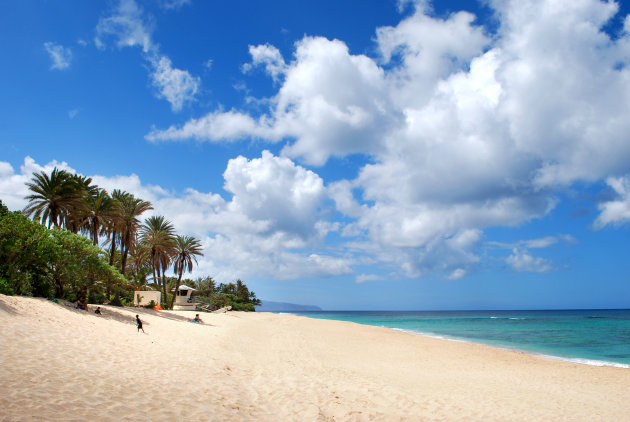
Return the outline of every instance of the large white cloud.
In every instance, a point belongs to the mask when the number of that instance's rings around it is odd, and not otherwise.
[[[322,179],[314,173],[296,165],[289,159],[276,157],[264,150],[260,159],[248,160],[243,156],[230,160],[224,175],[225,181],[225,189],[234,195],[230,206],[233,211],[241,213],[254,220],[268,221],[271,230],[285,230],[290,232],[299,233],[304,229],[313,230],[317,217],[318,209],[324,198],[325,191]]]
[[[391,84],[389,94],[394,97],[398,106],[403,108],[423,106],[431,97],[438,82],[454,72],[466,67],[473,58],[479,56],[490,41],[483,33],[483,28],[474,25],[475,16],[466,12],[454,13],[446,19],[438,19],[427,16],[428,8],[418,1],[416,13],[400,22],[396,27],[383,27],[377,29],[377,45],[383,61],[388,64],[394,59],[399,59],[400,65],[394,66],[388,74],[388,78]]]
[[[592,181],[629,171],[630,144],[627,137],[630,132],[630,120],[622,117],[630,111],[630,92],[628,64],[630,60],[630,35],[626,32],[614,41],[601,29],[617,10],[617,4],[587,0],[566,4],[556,1],[534,2],[496,2],[502,21],[498,46],[501,65],[497,71],[497,79],[503,87],[503,96],[498,112],[507,119],[514,146],[524,153],[530,153],[541,161],[534,169],[536,186],[569,184],[577,180]]]

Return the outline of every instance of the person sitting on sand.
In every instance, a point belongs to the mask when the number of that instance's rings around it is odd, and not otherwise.
[[[95,314],[101,315],[100,306],[95,310]]]
[[[145,333],[142,322],[139,317],[139,315],[136,315],[136,320],[138,332],[139,332],[141,329],[143,333]]]
[[[88,311],[88,307],[87,302],[85,299],[86,298],[80,298],[77,302],[77,309],[85,310]]]
[[[204,322],[200,319],[199,314],[196,314],[195,318],[190,321],[193,322],[198,323],[202,323]]]

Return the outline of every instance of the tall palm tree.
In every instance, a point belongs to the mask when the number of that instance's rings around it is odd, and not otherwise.
[[[171,262],[171,257],[175,254],[176,248],[175,238],[172,223],[167,220],[162,216],[154,216],[147,219],[142,227],[141,236],[141,243],[151,248],[151,256],[150,260],[153,271],[154,281],[160,282],[160,274],[165,304],[167,300],[166,279],[165,272]]]
[[[151,255],[151,249],[147,246],[141,243],[136,243],[129,252],[130,258],[131,274],[135,290],[142,290],[146,285],[147,279],[146,281],[147,276],[152,270],[150,259]]]
[[[87,231],[92,239],[94,245],[99,245],[99,236],[103,233],[108,221],[114,217],[114,213],[116,209],[114,201],[105,190],[100,189],[94,194],[87,194],[85,211],[87,220],[83,230]]]
[[[121,271],[123,275],[125,274],[126,262],[129,251],[136,239],[136,234],[141,225],[138,217],[145,212],[153,208],[150,202],[137,198],[130,194],[122,196],[120,200],[120,213],[118,216],[120,224],[120,231],[121,267]]]
[[[41,219],[42,224],[47,224],[48,228],[52,226],[56,227],[60,227],[73,204],[80,200],[81,194],[77,190],[77,186],[73,181],[72,175],[64,170],[60,170],[56,166],[51,173],[50,176],[43,171],[38,174],[34,174],[31,180],[27,185],[32,194],[26,197],[29,203],[22,212],[29,216],[34,213],[34,218]]]
[[[99,190],[98,186],[92,184],[92,179],[88,177],[75,174],[71,176],[70,182],[74,187],[76,198],[69,204],[65,218],[65,228],[74,233],[78,233],[81,230],[85,230],[88,223],[88,203],[90,196],[93,196],[97,194]]]
[[[196,256],[203,256],[201,243],[193,237],[189,236],[182,236],[178,235],[175,241],[176,247],[175,254],[173,258],[174,264],[174,270],[178,275],[178,279],[176,285],[175,292],[171,300],[169,308],[173,309],[173,303],[178,293],[183,273],[186,268],[188,272],[192,272],[193,266],[193,259],[195,263],[197,263]]]
[[[112,210],[110,216],[105,225],[104,230],[110,244],[110,257],[109,264],[114,267],[114,260],[117,249],[117,243],[120,239],[122,230],[121,228],[122,224],[122,203],[130,194],[118,189],[113,190],[111,195],[112,201]]]

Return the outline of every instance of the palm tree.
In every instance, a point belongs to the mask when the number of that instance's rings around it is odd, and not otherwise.
[[[122,207],[121,203],[126,199],[124,198],[132,194],[116,189],[112,191],[111,197],[113,202],[112,205],[112,210],[110,216],[105,225],[104,230],[110,244],[110,257],[109,264],[114,267],[114,260],[117,249],[117,242],[121,236]]]
[[[74,187],[76,199],[69,204],[65,218],[65,228],[76,234],[81,230],[85,230],[89,223],[88,220],[88,202],[90,197],[97,194],[99,190],[98,186],[92,184],[92,179],[88,177],[74,174],[71,178],[70,182]]]
[[[109,220],[113,218],[116,205],[114,201],[105,190],[100,189],[94,194],[90,194],[86,195],[86,205],[85,210],[87,220],[83,230],[87,231],[92,239],[94,245],[99,245],[99,237],[105,229]]]
[[[182,236],[178,235],[176,238],[176,249],[174,259],[174,270],[178,275],[178,279],[176,285],[175,292],[172,298],[169,308],[173,309],[173,303],[178,293],[183,273],[186,268],[188,272],[192,272],[193,266],[193,259],[197,264],[196,256],[204,256],[201,251],[202,245],[198,240],[190,236]]]
[[[120,196],[122,197],[119,199],[120,205],[120,214],[117,216],[120,224],[120,233],[121,267],[121,271],[124,276],[128,253],[135,241],[137,232],[140,227],[140,222],[137,218],[145,212],[153,208],[150,202],[137,198],[130,194]]]
[[[130,260],[132,276],[135,283],[136,290],[139,290],[146,285],[146,278],[152,269],[150,264],[151,250],[148,246],[141,243],[136,243],[130,251]]]
[[[50,176],[43,171],[38,174],[34,174],[31,180],[27,185],[32,194],[26,197],[29,203],[22,212],[29,216],[34,213],[34,218],[41,219],[42,224],[48,223],[48,229],[52,225],[55,227],[60,227],[73,204],[80,200],[81,196],[71,174],[55,167],[51,173]]]
[[[151,248],[151,256],[150,260],[153,271],[153,275],[154,281],[160,282],[160,274],[162,285],[165,304],[167,300],[166,279],[165,272],[171,262],[171,258],[174,254],[176,250],[176,245],[174,237],[174,230],[172,224],[162,216],[154,216],[147,219],[142,227],[141,238],[141,243]]]

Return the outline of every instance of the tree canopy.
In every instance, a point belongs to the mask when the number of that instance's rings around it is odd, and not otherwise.
[[[80,295],[86,295],[90,288],[101,288],[107,285],[124,285],[127,281],[118,270],[107,263],[103,251],[87,239],[71,232],[54,228],[50,229],[29,219],[18,212],[9,212],[0,200],[1,209],[0,216],[0,292],[6,294],[15,294],[48,297],[68,297],[75,298]]]

